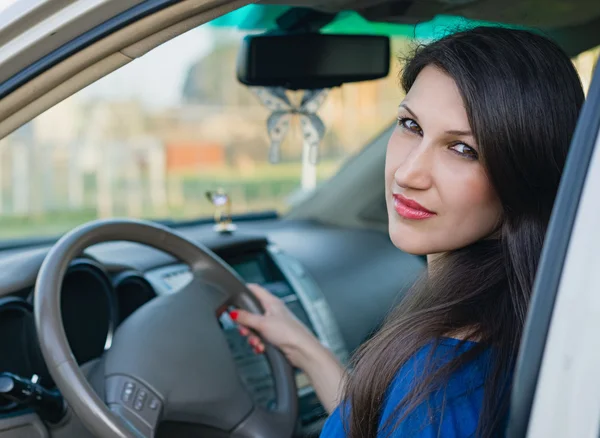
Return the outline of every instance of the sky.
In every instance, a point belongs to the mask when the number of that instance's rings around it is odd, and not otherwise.
[[[215,31],[207,27],[201,27],[192,30],[167,42],[98,81],[79,92],[82,99],[87,100],[91,98],[125,99],[134,98],[153,108],[159,108],[175,105],[179,102],[182,86],[190,66],[209,53],[214,45]]]
[[[146,105],[157,109],[174,105],[179,102],[182,86],[187,72],[190,66],[212,51],[216,38],[226,37],[227,31],[206,26],[201,26],[185,33],[167,42],[98,81],[78,93],[78,99],[86,100],[99,98],[108,99],[126,99],[135,98],[141,101]],[[20,0],[0,0],[0,12],[7,8]],[[243,37],[239,34],[237,38]]]
[[[4,10],[5,9],[9,6],[17,1],[18,0],[0,0],[0,11]]]

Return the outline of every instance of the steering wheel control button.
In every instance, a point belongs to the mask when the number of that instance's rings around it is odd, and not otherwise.
[[[154,398],[150,401],[149,405],[149,409],[153,410],[154,411],[158,410],[160,406],[160,402],[155,398]]]
[[[124,386],[122,397],[122,401],[126,403],[130,402],[133,396],[133,393],[135,389],[135,384],[131,382],[127,382]]]
[[[125,418],[130,419],[135,418],[137,423],[147,425],[143,427],[153,429],[157,425],[162,406],[160,399],[153,391],[141,382],[125,376],[116,375],[106,379],[106,401],[113,411],[115,411]]]
[[[135,410],[140,411],[143,409],[145,401],[146,401],[147,393],[144,389],[140,389],[137,394],[136,399],[134,404],[134,408]]]

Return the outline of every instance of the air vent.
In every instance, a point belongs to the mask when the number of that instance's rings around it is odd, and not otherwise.
[[[113,279],[113,283],[117,296],[119,313],[119,324],[126,319],[138,309],[156,297],[157,295],[154,289],[142,274],[135,271],[124,271],[118,275]]]

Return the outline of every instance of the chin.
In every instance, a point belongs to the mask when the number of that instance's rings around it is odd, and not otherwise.
[[[417,232],[413,229],[407,229],[396,222],[397,221],[390,220],[388,230],[390,239],[397,248],[404,252],[415,255],[427,255],[433,252],[433,247],[428,241],[428,237],[422,233]]]

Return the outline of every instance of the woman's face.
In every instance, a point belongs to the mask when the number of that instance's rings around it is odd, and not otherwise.
[[[466,246],[490,235],[499,223],[502,210],[501,205],[489,181],[479,157],[479,150],[471,131],[462,98],[453,79],[436,67],[428,66],[422,70],[399,108],[398,125],[388,143],[385,174],[386,184],[386,199],[389,218],[389,234],[394,245],[406,252],[420,255],[441,253]]]

